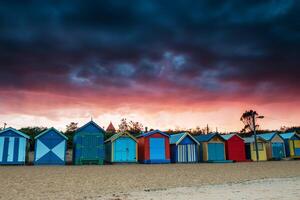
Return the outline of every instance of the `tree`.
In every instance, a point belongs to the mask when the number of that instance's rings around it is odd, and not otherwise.
[[[129,124],[127,123],[127,119],[126,118],[122,118],[120,124],[117,126],[119,126],[119,130],[120,132],[124,132],[129,130]]]
[[[68,149],[72,148],[73,144],[73,138],[75,133],[78,128],[78,123],[72,122],[68,125],[66,125],[66,130],[64,134],[68,137],[67,147]]]
[[[66,129],[65,134],[70,134],[75,133],[75,132],[78,128],[78,123],[72,122],[68,125],[66,125]]]
[[[30,143],[30,150],[32,151],[34,150],[34,146],[35,142],[34,137],[41,133],[42,132],[48,129],[46,128],[48,127],[24,127],[18,130],[28,135],[29,137],[30,135],[31,140],[29,141]]]
[[[128,131],[132,133],[133,134],[138,134],[143,130],[143,126],[142,123],[138,122],[134,122],[134,121],[127,122],[127,119],[126,118],[122,118],[120,123],[119,126],[119,131],[122,132]]]
[[[130,121],[129,124],[130,132],[137,134],[139,134],[143,129],[143,125],[139,122]]]
[[[246,132],[248,130],[254,133],[255,146],[256,152],[256,157],[257,161],[259,161],[258,146],[257,141],[256,128],[259,126],[256,123],[256,119],[259,118],[263,118],[263,116],[259,116],[257,112],[252,110],[248,110],[250,111],[245,111],[242,115],[240,119],[244,124],[244,127],[242,131]]]
[[[194,135],[198,135],[203,133],[200,127],[198,126],[195,127],[195,128],[191,130],[191,133]]]

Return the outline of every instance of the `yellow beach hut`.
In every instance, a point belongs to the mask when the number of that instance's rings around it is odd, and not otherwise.
[[[271,132],[273,133],[267,133],[256,135],[261,138],[267,142],[266,146],[267,154],[267,159],[270,160],[280,160],[286,157],[284,142],[283,138],[278,134],[275,132]]]
[[[256,155],[256,151],[254,137],[252,136],[253,137],[249,137],[243,138],[245,142],[245,145],[246,155],[250,155],[246,158],[253,160],[251,161],[257,161]],[[267,141],[259,137],[257,137],[257,141],[259,161],[266,161],[267,159],[267,152],[266,147]]]

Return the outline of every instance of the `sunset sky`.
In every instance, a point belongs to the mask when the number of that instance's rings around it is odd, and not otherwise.
[[[300,125],[300,91],[299,87],[300,63],[300,2],[295,0],[259,1],[216,1],[212,0],[202,1],[172,0],[133,1],[115,0],[105,1],[40,1],[7,1],[0,4],[0,127],[5,122],[10,126],[17,128],[25,126],[52,126],[63,130],[67,124],[73,121],[82,125],[92,117],[100,125],[106,127],[111,120],[116,127],[122,117],[139,122],[150,128],[166,129],[205,127],[207,123],[211,128],[226,132],[242,130],[243,124],[238,120],[246,109],[254,109],[266,118],[260,121],[263,129],[277,129],[283,126]]]

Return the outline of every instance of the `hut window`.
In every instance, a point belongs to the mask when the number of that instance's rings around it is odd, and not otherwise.
[[[257,143],[258,149],[258,151],[263,151],[263,143],[259,142]],[[254,142],[253,144],[254,148],[254,151],[256,151],[256,147]]]

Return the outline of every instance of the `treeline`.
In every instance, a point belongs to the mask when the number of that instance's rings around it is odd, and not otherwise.
[[[105,131],[105,140],[107,139],[117,132],[122,132],[126,131],[130,132],[134,136],[139,136],[142,132],[146,131],[150,131],[154,130],[143,126],[143,124],[139,122],[129,121],[128,122],[126,118],[122,118],[117,130],[109,131]],[[169,134],[169,135],[184,132],[188,132],[193,135],[207,134],[218,131],[211,129],[208,125],[202,129],[198,126],[193,129],[183,129],[177,128],[173,130],[171,129],[164,131]],[[48,127],[24,127],[18,130],[30,136],[31,140],[30,141],[30,149],[33,150],[34,148],[34,138],[39,134],[48,129]],[[67,145],[69,149],[72,148],[73,142],[73,138],[75,133],[78,128],[78,123],[72,122],[66,126],[66,130],[60,132],[68,137],[68,141]],[[280,130],[256,130],[257,134],[269,132],[277,132],[281,133],[290,132],[296,132],[300,134],[300,126],[296,126],[292,127],[281,127]],[[237,133],[243,137],[248,137],[253,135],[253,131],[249,130],[244,132],[245,129]]]

